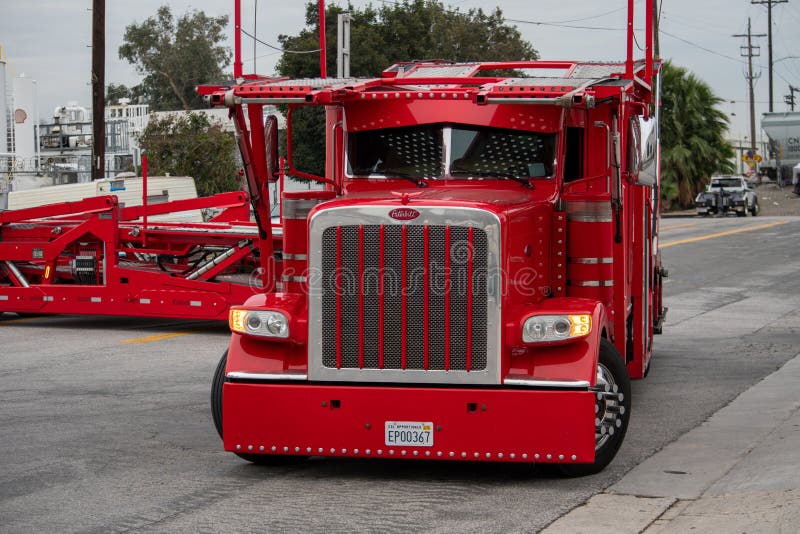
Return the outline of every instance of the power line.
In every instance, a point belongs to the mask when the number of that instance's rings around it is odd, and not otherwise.
[[[240,27],[240,32],[250,37],[259,43],[270,48],[278,51],[283,53],[296,54],[306,54],[317,53],[322,50],[319,48],[314,50],[296,51],[286,50],[275,46],[265,42],[258,38],[254,35],[241,28]]]
[[[717,56],[725,58],[746,65],[747,63],[738,58],[721,53],[710,49],[696,43],[692,42],[670,33],[660,28],[660,33],[668,36],[672,38],[699,49]]]
[[[769,85],[769,112],[773,112],[773,51],[772,28],[772,8],[774,4],[788,3],[788,0],[751,0],[751,4],[756,5],[766,5],[768,13],[768,59],[769,67],[768,71]]]

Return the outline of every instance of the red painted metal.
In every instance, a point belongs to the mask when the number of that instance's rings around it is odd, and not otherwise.
[[[359,278],[358,284],[359,290],[359,346],[359,368],[364,368],[364,334],[365,328],[364,313],[364,293],[365,289],[364,280],[365,271],[364,264],[365,249],[364,244],[364,227],[359,225],[359,236],[358,240],[359,246],[358,252],[359,256],[358,274]]]
[[[418,62],[395,65],[376,79],[339,82],[268,78],[241,74],[240,7],[237,0],[234,74],[246,82],[202,89],[214,106],[230,105],[249,191],[187,201],[120,208],[115,196],[0,213],[0,311],[109,314],[224,319],[230,306],[281,311],[289,320],[290,339],[268,340],[234,333],[229,346],[227,371],[308,379],[296,382],[243,382],[233,376],[223,387],[224,441],[226,450],[249,453],[508,461],[590,462],[594,460],[594,386],[601,337],[609,337],[624,356],[631,377],[643,376],[652,353],[653,321],[662,313],[659,257],[648,248],[657,237],[658,202],[650,199],[653,188],[638,183],[639,168],[631,168],[638,122],[653,99],[650,0],[645,61],[633,61],[633,1],[629,0],[628,55],[623,63],[604,64],[558,61],[471,63]],[[459,124],[557,135],[553,176],[533,179],[530,189],[504,177],[428,179],[424,188],[401,178],[347,176],[346,134],[436,123]],[[286,193],[284,198],[313,206],[307,216],[272,224],[263,127],[263,105],[270,100],[289,103],[287,173],[324,182],[327,191]],[[318,305],[313,296],[322,254],[316,216],[344,214],[335,232],[336,368],[323,370],[344,374],[343,363],[358,357],[358,378],[327,383],[314,377],[320,370]],[[291,110],[299,104],[326,106],[326,176],[311,176],[292,167]],[[401,369],[385,369],[386,253],[388,224],[401,225],[402,291],[400,317]],[[591,314],[593,331],[578,340],[538,345],[522,341],[523,322],[533,314]],[[366,319],[365,270],[366,225],[378,226],[378,314],[377,321],[378,369],[365,369]],[[358,225],[358,317],[343,317],[343,291],[351,290],[343,276],[342,225]],[[437,428],[433,447],[386,447],[383,430],[385,421],[433,422]],[[452,266],[453,228],[468,227],[466,312],[455,309]],[[481,71],[563,69],[562,79],[533,86],[502,76],[480,78]],[[408,261],[414,225],[423,225],[423,291],[410,291]],[[423,368],[409,369],[411,308],[423,310]],[[480,377],[473,351],[482,335],[491,340],[486,356],[494,374],[478,387],[459,386],[458,377]],[[155,217],[183,210],[214,207],[224,211],[209,222],[186,224],[155,221]],[[487,268],[497,272],[486,295],[477,295],[477,240],[488,241]],[[432,260],[443,261],[444,305],[442,317],[431,317]],[[443,321],[444,372],[431,370],[431,324]],[[444,227],[444,260],[432,257],[432,226]],[[485,301],[492,318],[477,336],[475,303]],[[343,341],[344,321],[358,321],[358,349]],[[391,382],[397,371],[411,381],[417,372],[433,378],[427,385]],[[604,71],[597,84],[585,84],[578,72]],[[466,355],[452,354],[455,336],[466,336]],[[580,382],[574,389],[548,388],[548,380]],[[302,278],[276,291],[277,275]],[[473,213],[496,222],[483,229],[471,222]],[[235,280],[260,277],[261,289]],[[520,413],[536,414],[531,424],[519,424]],[[467,374],[454,368],[465,356]],[[524,387],[542,379],[542,390]],[[566,163],[581,163],[568,174]],[[248,222],[251,204],[257,222]]]
[[[424,286],[423,291],[423,346],[424,370],[430,369],[429,336],[430,338],[430,312],[429,308],[430,296],[430,253],[429,249],[430,233],[430,228],[427,224],[423,230],[423,282]]]
[[[143,209],[142,220],[142,237],[143,245],[146,249],[147,245],[148,215],[148,161],[146,156],[142,156],[141,160],[142,178],[142,205]]]
[[[450,295],[452,287],[451,270],[451,230],[450,226],[446,226],[444,230],[444,252],[444,285],[443,289],[444,297],[444,370],[450,370],[450,346],[451,338]]]
[[[241,43],[241,0],[234,0],[234,56],[233,73],[234,79],[238,79],[242,77],[242,70],[243,72],[241,53],[242,48]]]
[[[378,311],[378,340],[379,362],[379,368],[383,369],[385,364],[384,341],[384,321],[385,299],[384,300],[385,289],[385,226],[381,225],[379,229],[379,268],[378,279],[379,285],[378,292],[379,298]]]
[[[461,388],[445,389],[398,387],[254,384],[227,382],[223,390],[223,433],[225,450],[240,452],[263,452],[267,454],[410,459],[471,460],[514,462],[590,462],[594,460],[594,395],[590,392],[465,389]],[[432,447],[386,446],[384,439],[384,421],[432,421],[436,428]],[[536,414],[525,424],[520,424],[519,414]],[[486,410],[468,411],[468,404],[486,406]]]
[[[627,11],[628,15],[627,26],[627,52],[625,68],[625,74],[626,78],[632,80],[634,76],[634,62],[633,55],[634,33],[634,0],[628,0],[628,7]]]
[[[324,0],[318,0],[319,33],[320,51],[320,78],[327,78],[326,44],[325,25],[325,5]]]
[[[474,277],[473,266],[474,228],[469,226],[468,231],[467,256],[467,281],[466,294],[467,298],[466,311],[466,367],[467,371],[472,370],[472,332],[473,326],[472,322],[473,318],[473,275]]]
[[[0,290],[0,311],[149,316],[226,320],[229,305],[242,303],[255,292],[244,269],[254,263],[251,245],[257,233],[255,225],[247,221],[188,224],[153,221],[152,217],[175,212],[213,207],[240,211],[248,202],[247,194],[239,192],[204,198],[120,209],[116,197],[108,196],[0,213]],[[230,254],[217,256],[217,262],[202,271],[183,259],[189,251],[207,246],[226,249]],[[91,273],[78,275],[70,259],[80,255],[86,256],[93,267]],[[146,245],[142,232],[144,215],[150,218]],[[221,276],[229,271],[242,273],[237,282]],[[169,265],[160,265],[154,258],[173,258]]]
[[[342,294],[344,290],[342,263],[342,228],[337,226],[336,233],[336,269],[335,273],[336,277],[335,292],[336,290],[336,306],[337,310],[336,317],[337,327],[336,332],[342,332]],[[342,341],[341,336],[337,336],[336,347],[336,367],[341,369],[342,361]]]

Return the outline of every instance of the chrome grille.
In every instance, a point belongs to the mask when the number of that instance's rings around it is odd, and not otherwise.
[[[414,225],[341,225],[324,228],[321,237],[321,354],[323,367],[334,369],[370,369],[482,371],[487,369],[487,277],[488,251],[486,231],[472,226]]]

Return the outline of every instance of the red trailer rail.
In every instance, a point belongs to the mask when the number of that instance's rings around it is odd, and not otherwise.
[[[232,192],[209,197],[121,208],[113,195],[18,210],[0,212],[0,312],[147,316],[225,320],[231,305],[242,303],[261,287],[258,253],[262,235],[257,226],[250,222],[250,202],[246,192]],[[211,208],[220,213],[209,223],[180,223],[154,222],[152,217],[185,211]]]

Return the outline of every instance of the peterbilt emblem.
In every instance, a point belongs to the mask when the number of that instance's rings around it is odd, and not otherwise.
[[[417,210],[409,208],[397,208],[390,211],[389,214],[390,217],[397,220],[404,221],[412,220],[418,217],[420,214]]]

